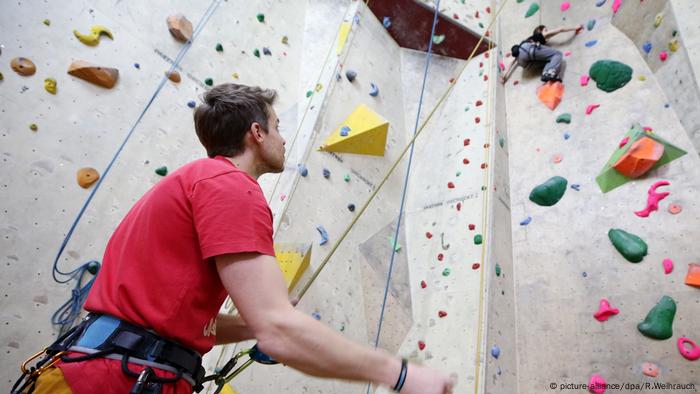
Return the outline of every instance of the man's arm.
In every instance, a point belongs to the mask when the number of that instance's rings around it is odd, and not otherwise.
[[[253,339],[255,338],[252,331],[247,325],[240,315],[229,315],[220,313],[216,320],[216,343],[217,345],[243,341]]]
[[[580,29],[582,29],[583,25],[577,25],[573,26],[567,27],[561,27],[556,29],[550,30],[546,30],[542,33],[547,40],[552,37],[558,34],[565,32],[576,31]]]
[[[241,253],[217,256],[216,263],[221,280],[231,296],[241,315],[257,340],[259,349],[279,361],[305,373],[316,376],[370,382],[390,387],[394,385],[400,373],[401,363],[399,359],[383,351],[363,346],[349,340],[342,335],[294,308],[288,300],[286,284],[274,257],[255,253]],[[451,381],[438,371],[411,364],[408,369],[407,379],[402,394],[434,394],[451,393]]]
[[[505,83],[508,79],[513,71],[517,66],[517,58],[513,58],[510,63],[506,71],[501,78],[501,83]]]

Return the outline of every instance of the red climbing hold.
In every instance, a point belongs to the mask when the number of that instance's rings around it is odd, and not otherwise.
[[[454,77],[453,79],[452,77],[449,81],[450,84],[453,84],[455,81]]]
[[[481,169],[483,169],[487,168],[488,164],[487,166],[487,163],[482,163],[481,165]]]
[[[427,284],[423,279],[420,283],[421,288],[425,289],[427,286]]]
[[[478,123],[476,124],[480,123],[481,120],[480,117],[475,117],[475,123]]]
[[[425,234],[428,239],[431,239],[433,235],[433,234],[429,232],[425,232],[427,233]]]
[[[453,17],[455,20],[459,20],[459,15],[455,13],[454,12]]]
[[[471,162],[466,158],[463,159],[463,164],[467,165],[468,164]]]
[[[418,343],[418,347],[420,351],[424,350],[426,345],[425,342],[419,340]]]
[[[469,224],[468,226],[469,230],[473,230],[471,231],[475,230],[475,225],[473,224]]]
[[[461,211],[462,204],[460,203],[462,202],[458,202],[456,205],[456,207],[457,211]]]
[[[485,10],[487,13],[491,13],[491,8],[487,6]]]
[[[482,62],[480,62],[479,65],[480,68],[483,68],[484,63]]]
[[[482,105],[483,104],[482,100],[478,100],[475,102],[475,106],[477,106],[477,107]]]
[[[463,143],[465,147],[466,146],[470,145],[470,139],[467,138],[466,140],[465,138]]]
[[[475,18],[479,18],[479,12],[478,9],[475,13]]]
[[[485,81],[488,81],[488,75],[485,74],[483,77],[484,82]]]
[[[438,312],[438,316],[441,318],[443,318],[447,316],[447,312],[441,310]]]
[[[484,52],[484,56],[487,60],[489,57],[489,52]]]
[[[437,256],[437,258],[439,261],[443,261],[444,257],[445,256],[441,253],[440,252]]]
[[[448,187],[450,189],[454,189],[455,187],[454,183],[452,182],[448,182],[447,188]]]
[[[479,269],[480,267],[480,263],[475,263],[473,264],[472,265],[472,269],[475,270]]]

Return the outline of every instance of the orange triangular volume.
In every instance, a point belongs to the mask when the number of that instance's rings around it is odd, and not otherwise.
[[[648,137],[643,137],[635,142],[630,148],[613,166],[618,172],[630,178],[636,178],[642,175],[651,169],[656,162],[660,159],[664,152],[664,145]]]
[[[541,86],[537,90],[537,94],[539,99],[544,105],[553,110],[558,106],[562,99],[564,92],[564,85],[560,82],[552,82],[550,81]]]
[[[687,275],[685,279],[685,284],[700,287],[700,264],[694,263],[690,263]]]

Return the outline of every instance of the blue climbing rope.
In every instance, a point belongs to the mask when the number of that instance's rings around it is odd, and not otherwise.
[[[393,270],[396,253],[396,245],[398,242],[404,208],[414,149],[415,141],[411,143],[408,163],[404,182],[400,207],[396,228],[393,240],[391,256],[385,286],[379,320],[377,331],[374,342],[374,348],[378,347],[385,311]],[[432,52],[433,39],[438,18],[440,0],[436,0],[434,16],[428,48],[426,61],[422,83],[413,135],[415,136],[418,129],[425,88]],[[367,394],[369,394],[371,387],[368,383],[367,390]]]
[[[210,4],[194,30],[192,38],[182,46],[168,72],[161,80],[155,91],[132,126],[98,181],[87,198],[72,224],[59,249],[52,266],[52,276],[55,282],[62,284],[76,280],[76,285],[71,291],[71,297],[60,307],[56,311],[51,318],[52,324],[59,326],[60,334],[64,333],[72,327],[78,317],[85,300],[93,284],[100,267],[100,263],[94,259],[69,272],[63,272],[58,267],[59,260],[87,208],[118,157],[154,101],[161,91],[168,79],[167,76],[176,69],[196,38],[215,11],[221,0],[213,0]],[[92,278],[83,285],[83,282],[87,273],[93,274]]]

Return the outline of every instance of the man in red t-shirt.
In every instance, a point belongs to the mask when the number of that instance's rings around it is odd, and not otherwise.
[[[255,339],[259,349],[280,362],[314,376],[363,381],[400,389],[409,394],[440,394],[452,392],[452,382],[440,372],[418,365],[408,364],[385,352],[357,344],[293,307],[287,297],[286,283],[275,259],[271,212],[257,180],[264,173],[280,173],[284,167],[285,142],[278,130],[279,121],[272,106],[276,97],[275,91],[233,84],[222,84],[209,90],[194,114],[196,132],[209,157],[185,165],[156,184],[134,205],[114,232],[106,248],[101,269],[86,301],[85,309],[101,319],[102,331],[109,330],[110,324],[132,324],[174,342],[198,355],[208,352],[213,345]],[[127,361],[128,375],[124,372],[121,358],[107,355],[82,361],[61,362],[38,379],[35,393],[55,392],[80,394],[87,393],[128,393],[145,370],[151,367],[156,378],[174,378],[177,371],[160,365]],[[192,393],[192,376],[162,384],[161,393]],[[96,341],[93,336],[76,342],[68,354],[69,359],[84,356],[94,350],[81,350]],[[217,313],[227,294],[231,296],[241,315],[235,317]]]

